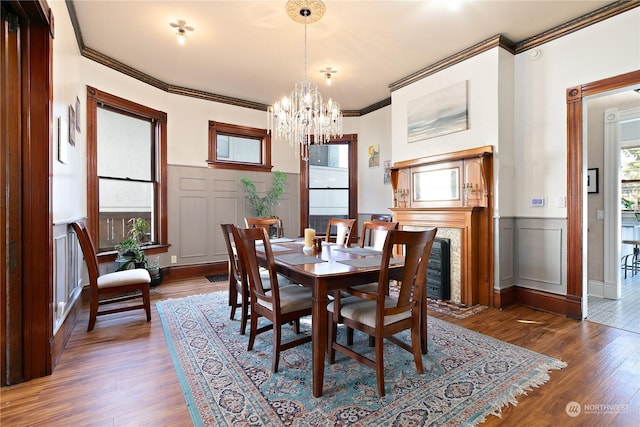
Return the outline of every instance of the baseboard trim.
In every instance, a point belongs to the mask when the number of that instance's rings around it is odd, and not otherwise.
[[[577,319],[581,319],[581,298],[577,296],[567,295],[559,295],[537,290],[529,289],[515,286],[515,291],[516,303],[543,311],[566,316]]]
[[[515,287],[512,286],[508,288],[502,289],[494,289],[493,296],[493,306],[501,309],[516,303],[516,296]]]
[[[80,315],[83,304],[82,297],[78,297],[73,302],[65,318],[53,337],[52,338],[51,346],[52,366],[52,372],[57,365]]]
[[[228,263],[226,262],[218,262],[181,266],[172,266],[163,268],[164,280],[181,279],[207,275],[222,274],[226,273],[228,270]]]

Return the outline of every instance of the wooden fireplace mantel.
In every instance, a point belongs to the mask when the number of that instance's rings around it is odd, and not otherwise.
[[[461,230],[460,255],[460,290],[461,302],[467,305],[479,304],[493,306],[493,146],[483,146],[466,150],[398,162],[391,167],[391,182],[394,195],[394,206],[391,210],[395,221],[399,222],[401,227],[433,227],[455,229]],[[445,171],[447,193],[442,197],[442,185],[435,185],[431,188],[431,179],[439,177],[439,171]],[[457,187],[449,185],[453,178],[457,178]]]
[[[481,238],[482,235],[486,235],[486,230],[482,223],[484,216],[485,207],[447,207],[443,208],[392,208],[394,220],[399,222],[402,228],[419,227],[429,228],[431,227],[459,229],[461,234],[460,239],[460,285],[461,303],[468,305],[478,304],[489,305],[488,294],[482,290],[487,287],[488,274],[483,254],[486,254],[486,238]]]

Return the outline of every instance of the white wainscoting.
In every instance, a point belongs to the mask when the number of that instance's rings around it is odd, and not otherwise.
[[[53,232],[54,238],[54,273],[53,296],[53,314],[54,336],[62,324],[74,302],[80,296],[82,288],[82,274],[84,262],[77,238],[69,222],[61,222],[54,225]]]

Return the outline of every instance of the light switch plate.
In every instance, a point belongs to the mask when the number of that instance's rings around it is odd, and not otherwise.
[[[597,210],[596,214],[597,214],[596,216],[598,220],[604,220],[604,210]]]

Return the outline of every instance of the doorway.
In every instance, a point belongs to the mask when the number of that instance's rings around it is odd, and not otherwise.
[[[567,116],[567,294],[565,300],[565,312],[568,317],[579,319],[584,319],[587,314],[587,274],[586,270],[587,248],[586,240],[587,228],[586,205],[585,201],[586,191],[585,185],[587,168],[584,161],[585,142],[583,140],[583,99],[588,96],[608,92],[640,83],[640,69],[628,73],[597,81],[569,88],[566,92]]]
[[[637,305],[640,301],[640,272],[631,269],[636,245],[624,242],[640,241],[640,222],[636,217],[636,212],[640,217],[640,150],[633,148],[640,145],[640,96],[633,86],[597,96],[585,99],[587,155],[586,162],[589,168],[596,166],[601,172],[600,188],[595,193],[589,192],[587,197],[588,259],[588,292],[585,300],[587,320],[640,333],[640,314],[637,310]],[[629,269],[624,269],[622,263],[628,265]]]

